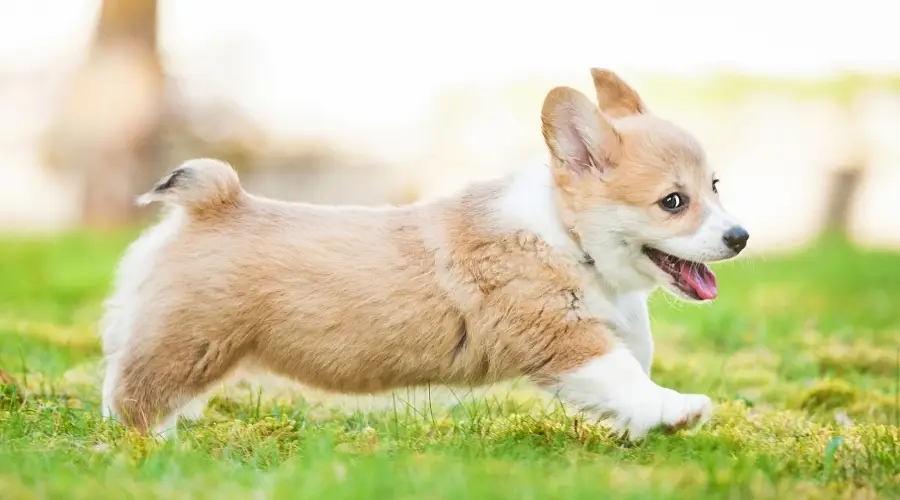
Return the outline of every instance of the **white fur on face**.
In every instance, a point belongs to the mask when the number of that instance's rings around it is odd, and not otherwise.
[[[616,347],[606,355],[596,358],[580,368],[558,377],[558,382],[548,388],[564,402],[597,419],[612,418],[613,430],[619,434],[627,434],[631,440],[642,439],[650,430],[660,427],[678,428],[706,421],[712,413],[712,403],[706,395],[681,394],[653,383],[629,350],[623,347]]]
[[[723,209],[718,201],[708,200],[704,208],[707,214],[697,231],[690,235],[663,239],[653,243],[654,248],[683,259],[698,262],[712,262],[727,259],[735,256],[736,252],[726,246],[723,237],[729,229],[740,225],[739,221]]]
[[[598,205],[583,213],[577,215],[577,230],[585,250],[595,257],[595,267],[600,277],[617,295],[635,292],[650,292],[657,286],[657,279],[646,267],[646,259],[642,252],[636,232],[647,226],[648,222],[645,213],[632,207],[617,205]]]

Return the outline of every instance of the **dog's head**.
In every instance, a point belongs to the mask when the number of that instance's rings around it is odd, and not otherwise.
[[[554,88],[546,97],[542,111],[543,133],[551,154],[552,171],[559,194],[562,217],[583,248],[594,257],[604,277],[622,288],[646,288],[658,284],[679,297],[690,300],[710,300],[718,294],[715,276],[705,263],[732,258],[745,248],[749,235],[736,219],[724,210],[719,200],[717,179],[707,163],[704,152],[695,138],[677,126],[650,113],[638,94],[615,74],[607,70],[592,69],[599,107],[578,91],[567,87]]]

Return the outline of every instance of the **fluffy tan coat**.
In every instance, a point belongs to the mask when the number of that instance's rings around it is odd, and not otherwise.
[[[170,208],[166,216],[127,250],[103,322],[103,342],[108,364],[103,396],[107,412],[142,430],[164,429],[193,401],[241,365],[254,365],[319,388],[349,393],[368,393],[421,384],[479,385],[525,375],[584,410],[613,418],[617,430],[638,438],[657,426],[679,427],[703,419],[710,412],[709,398],[677,394],[648,380],[652,348],[645,296],[659,283],[677,292],[667,275],[640,251],[643,245],[671,242],[675,250],[696,246],[680,257],[702,261],[733,256],[707,235],[729,228],[705,205],[717,200],[701,148],[686,132],[649,114],[637,94],[612,72],[592,70],[602,111],[573,89],[557,88],[548,94],[542,113],[543,132],[552,158],[549,165],[471,186],[454,197],[406,206],[375,208],[286,203],[245,193],[232,167],[212,159],[190,160],[163,179],[142,201],[164,201]],[[675,186],[690,187],[695,205],[676,218],[659,210],[656,203]]]

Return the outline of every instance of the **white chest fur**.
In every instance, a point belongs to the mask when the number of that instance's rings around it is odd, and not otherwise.
[[[640,363],[645,372],[649,375],[653,358],[653,349],[654,345],[650,328],[650,321],[647,303],[647,294],[642,292],[631,292],[617,297],[615,304],[616,313],[622,323],[619,333],[626,344]]]
[[[585,287],[584,291],[585,303],[588,314],[602,319],[619,339],[624,343],[641,365],[644,371],[649,375],[653,356],[653,341],[650,327],[649,314],[647,304],[648,294],[640,291],[617,294],[604,294],[601,286],[595,282]]]

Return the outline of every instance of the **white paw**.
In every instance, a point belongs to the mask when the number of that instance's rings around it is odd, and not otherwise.
[[[613,423],[613,431],[618,435],[626,437],[632,441],[642,440],[651,430],[662,429],[671,432],[690,427],[707,421],[711,415],[713,406],[711,400],[705,395],[681,394],[669,389],[655,386],[653,388],[629,393],[620,399]]]
[[[663,389],[671,394],[667,394],[664,410],[663,425],[670,431],[674,431],[707,422],[711,416],[713,408],[712,402],[708,396],[696,394],[680,394],[674,391]]]
[[[712,404],[708,397],[701,395],[685,395],[659,386],[651,381],[642,366],[629,350],[624,348],[615,348],[605,355],[592,360],[577,370],[560,375],[554,384],[547,386],[569,404],[581,409],[598,418],[611,418],[614,432],[634,440],[640,440],[650,431],[657,428],[673,431],[706,421],[711,416]]]

